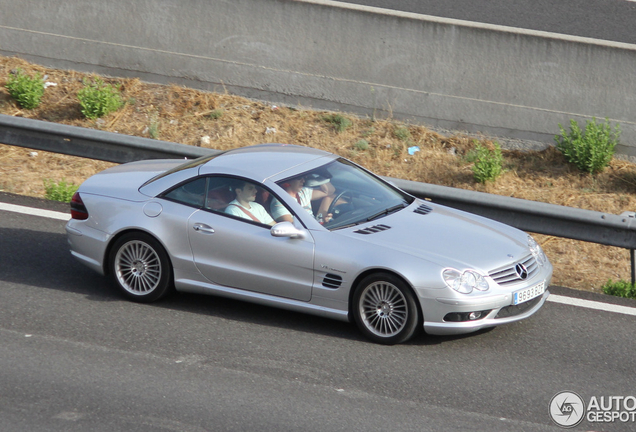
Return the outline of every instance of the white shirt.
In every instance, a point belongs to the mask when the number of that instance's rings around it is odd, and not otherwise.
[[[313,189],[311,188],[304,187],[299,191],[298,196],[300,199],[300,204],[307,212],[313,216],[313,213],[311,205],[311,200],[313,193]],[[287,208],[278,200],[274,198],[271,203],[270,208],[271,213],[273,218],[277,220],[282,216],[291,214]]]
[[[241,217],[246,219],[253,220],[249,215],[244,212],[241,208],[245,209],[255,217],[263,224],[269,224],[274,221],[268,213],[263,206],[255,202],[250,202],[250,208],[243,206],[235,199],[225,208],[225,213]]]

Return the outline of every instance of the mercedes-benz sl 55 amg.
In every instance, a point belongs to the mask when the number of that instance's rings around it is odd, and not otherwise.
[[[498,222],[413,197],[356,164],[330,153],[298,145],[268,144],[231,150],[193,160],[148,160],[119,165],[92,176],[81,185],[71,202],[72,218],[65,227],[73,256],[99,273],[110,276],[125,298],[146,303],[162,298],[172,290],[217,295],[353,322],[366,337],[383,344],[403,343],[422,329],[430,334],[462,334],[528,318],[540,309],[548,295],[553,268],[541,248],[529,234]]]

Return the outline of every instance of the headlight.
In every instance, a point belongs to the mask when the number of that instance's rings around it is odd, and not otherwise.
[[[544,265],[547,261],[547,257],[539,244],[534,240],[532,236],[528,235],[528,245],[533,256],[539,265]]]
[[[458,292],[465,294],[469,294],[475,289],[481,291],[485,291],[489,289],[489,285],[484,276],[473,270],[467,270],[463,272],[452,268],[448,268],[442,271],[443,278],[446,285]]]

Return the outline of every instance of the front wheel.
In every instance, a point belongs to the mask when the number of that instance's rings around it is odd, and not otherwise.
[[[399,278],[391,274],[379,273],[365,277],[357,286],[353,298],[353,314],[355,322],[363,334],[370,339],[378,343],[390,345],[404,342],[414,336],[419,329],[421,318],[415,297],[410,288]]]
[[[111,250],[109,262],[111,275],[115,283],[125,297],[134,301],[147,303],[158,300],[168,294],[172,287],[172,269],[166,252],[159,242],[150,235],[143,233],[129,233],[118,239]]]

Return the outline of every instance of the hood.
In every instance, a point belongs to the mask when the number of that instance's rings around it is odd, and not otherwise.
[[[105,170],[87,179],[80,187],[79,192],[88,193],[136,201],[140,201],[148,199],[148,197],[140,193],[138,189],[147,181],[164,172],[182,164],[185,161],[178,159],[147,160],[128,163],[116,166]]]
[[[530,254],[527,242],[527,234],[517,229],[501,223],[475,215],[428,202],[416,200],[413,204],[401,211],[365,224],[343,230],[335,231],[360,241],[364,241],[386,250],[386,253],[397,252],[411,255],[445,267],[453,267],[459,270],[471,268],[486,274],[495,269],[515,263]]]

